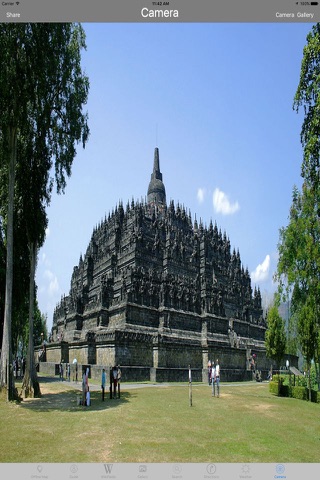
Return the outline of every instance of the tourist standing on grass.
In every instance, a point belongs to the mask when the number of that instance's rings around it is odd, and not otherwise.
[[[118,371],[117,366],[114,366],[112,370],[113,384],[113,398],[116,398],[117,383],[118,379]]]
[[[87,387],[86,398],[86,406],[88,406],[88,408],[91,404],[90,393],[89,386]]]
[[[101,381],[102,397],[102,401],[104,401],[105,390],[106,380],[106,373],[104,368],[103,367]]]
[[[118,365],[117,368],[117,382],[118,394],[118,398],[120,398],[120,388],[121,376],[121,372],[120,365]]]
[[[216,376],[216,368],[214,362],[212,362],[211,376],[212,386],[212,396],[215,396],[215,392]]]
[[[219,361],[217,358],[216,362],[215,371],[216,380],[217,392],[217,397],[219,397],[220,391],[220,368]]]
[[[84,407],[86,400],[86,390],[87,384],[86,377],[86,373],[84,370],[82,378],[82,404]]]
[[[212,378],[211,374],[212,370],[211,360],[209,360],[208,363],[208,383],[210,387],[211,381],[212,383]]]
[[[88,392],[89,388],[89,382],[88,384],[89,380],[89,368],[87,368],[86,371],[86,387],[85,389],[86,393]]]

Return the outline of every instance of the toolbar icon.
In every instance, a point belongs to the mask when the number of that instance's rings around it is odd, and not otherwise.
[[[211,475],[215,473],[216,472],[216,468],[215,464],[208,464],[206,468],[207,472]]]
[[[113,466],[113,464],[104,464],[104,467],[107,474],[111,474]]]
[[[276,467],[276,473],[281,474],[283,474],[285,470],[285,466],[282,464],[278,464]]]

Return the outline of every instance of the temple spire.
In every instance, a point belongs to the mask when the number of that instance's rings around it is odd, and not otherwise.
[[[165,187],[162,180],[162,174],[160,171],[159,150],[157,146],[154,151],[154,156],[153,173],[151,174],[151,178],[148,189],[147,198],[148,204],[157,205],[166,205],[166,196]]]
[[[159,157],[159,151],[158,147],[156,147],[154,153],[154,160],[153,173],[154,177],[162,181],[162,173],[160,172]]]

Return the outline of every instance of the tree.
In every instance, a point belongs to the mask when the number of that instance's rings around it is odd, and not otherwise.
[[[38,305],[38,304],[37,300],[35,303],[34,316],[34,341],[35,345],[40,345],[43,341],[47,341],[48,339],[47,317],[47,315],[42,313],[41,312]]]
[[[14,236],[15,244],[13,262],[13,290],[12,295],[14,299],[12,310],[12,347],[13,353],[17,353],[19,339],[24,334],[27,320],[28,320],[28,301],[29,273],[28,250],[25,240],[25,229],[21,223],[15,197],[15,204],[13,232]],[[3,241],[0,250],[1,264],[4,266],[3,271],[0,266],[0,297],[1,311],[0,316],[1,320],[0,337],[2,340],[2,334],[4,307],[4,300],[6,273],[5,271],[6,261],[6,247],[5,234],[6,226],[3,221],[1,226]],[[0,217],[5,216],[7,209],[7,195],[0,195]],[[5,186],[5,182],[0,181],[1,187]]]
[[[276,277],[279,281],[279,289],[282,294],[285,290],[292,292],[292,310],[297,323],[299,343],[308,365],[314,360],[316,368],[318,385],[320,391],[319,359],[320,355],[320,183],[319,179],[320,173],[319,163],[320,153],[320,24],[315,24],[307,37],[307,44],[304,48],[299,84],[294,100],[294,108],[298,111],[303,106],[305,115],[301,132],[301,141],[303,148],[303,158],[301,172],[303,183],[301,192],[294,186],[288,226],[280,230],[280,241],[278,246],[279,258]]]
[[[284,322],[279,314],[277,305],[275,304],[268,310],[267,321],[267,328],[265,337],[266,353],[267,357],[275,360],[277,365],[278,369],[280,369],[280,364],[285,352],[286,346],[286,338]]]
[[[311,402],[311,378],[310,373],[312,360],[316,358],[317,350],[319,353],[319,328],[317,332],[317,325],[314,319],[315,313],[319,307],[314,304],[314,297],[310,295],[307,298],[305,302],[301,307],[299,312],[298,321],[298,329],[300,341],[302,352],[305,358],[307,366],[308,372],[309,399]]]
[[[295,186],[293,193],[293,197],[288,226],[280,230],[280,241],[278,245],[279,256],[276,276],[279,281],[279,290],[287,296],[289,290],[291,294],[291,300],[292,320],[296,321],[296,330],[298,334],[298,342],[309,369],[312,361],[315,361],[318,383],[320,389],[319,367],[320,335],[319,323],[320,319],[320,225],[318,213],[318,200],[311,188],[304,182],[301,194]]]
[[[1,158],[9,173],[7,225],[7,242],[5,312],[0,374],[1,386],[7,385],[9,399],[13,398],[13,376],[9,374],[12,362],[11,339],[13,260],[13,221],[14,191],[16,175],[22,208],[21,217],[25,223],[30,257],[29,346],[25,384],[31,391],[36,385],[36,375],[33,366],[33,336],[34,278],[37,252],[43,241],[47,219],[44,208],[49,204],[54,181],[50,176],[51,167],[54,166],[57,193],[63,193],[66,185],[66,177],[70,176],[72,163],[76,153],[75,145],[81,141],[84,147],[88,137],[87,114],[82,113],[82,109],[87,100],[89,85],[88,78],[83,74],[81,66],[81,50],[86,47],[84,31],[80,25],[62,24],[0,24],[0,56],[2,68],[0,75],[0,108]]]
[[[41,393],[36,371],[34,357],[34,318],[35,296],[35,276],[38,246],[42,246],[45,236],[45,230],[47,226],[46,204],[50,202],[50,191],[47,187],[49,179],[49,171],[51,167],[51,161],[46,137],[47,133],[45,129],[41,130],[41,112],[39,112],[33,123],[27,123],[21,131],[18,145],[16,177],[16,187],[17,207],[20,213],[20,220],[23,225],[28,249],[29,265],[29,287],[28,316],[29,332],[26,368],[22,388],[25,397],[32,395],[39,398]],[[35,108],[30,113],[34,114]]]

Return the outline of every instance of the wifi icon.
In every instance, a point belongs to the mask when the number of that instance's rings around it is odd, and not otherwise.
[[[16,2],[16,5],[19,5],[20,3],[21,2]]]

